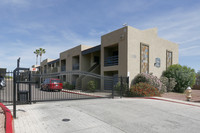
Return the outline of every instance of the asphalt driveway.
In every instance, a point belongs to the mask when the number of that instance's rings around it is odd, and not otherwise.
[[[200,131],[200,104],[196,104],[197,106],[186,105],[185,103],[177,103],[159,100],[147,99],[92,99],[88,100],[76,100],[72,101],[52,102],[38,103],[30,105],[21,105],[17,106],[17,116],[18,118],[14,121],[16,133],[83,133],[170,133],[196,133]]]

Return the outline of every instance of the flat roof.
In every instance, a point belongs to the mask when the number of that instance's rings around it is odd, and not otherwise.
[[[97,46],[87,49],[81,52],[83,56],[84,55],[91,53],[96,52],[101,50],[101,45],[97,45]]]
[[[57,62],[59,62],[59,58],[57,59],[49,62],[46,64],[53,64]]]

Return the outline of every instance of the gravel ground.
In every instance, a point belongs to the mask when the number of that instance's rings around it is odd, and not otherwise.
[[[161,96],[165,98],[169,98],[174,99],[186,101],[186,97],[184,93],[183,94],[179,93],[170,92],[168,93],[162,94]],[[195,102],[200,103],[200,90],[192,90],[192,95],[191,102]]]
[[[0,133],[5,133],[5,127],[4,129],[5,120],[5,116],[3,111],[1,107],[0,108]]]

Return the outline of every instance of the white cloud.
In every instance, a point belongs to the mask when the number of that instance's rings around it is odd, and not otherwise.
[[[36,60],[36,56],[33,52],[40,47],[45,49],[46,53],[42,56],[42,59],[50,58],[51,59],[55,59],[59,58],[59,54],[64,51],[71,48],[81,44],[94,46],[99,44],[100,43],[98,39],[94,39],[86,38],[75,33],[71,31],[63,31],[59,33],[61,34],[56,36],[54,35],[41,35],[38,39],[40,40],[40,44],[35,45],[33,44],[34,42],[29,41],[29,44],[20,40],[18,40],[14,42],[10,42],[4,45],[7,45],[5,46],[0,49],[0,57],[1,55],[0,63],[0,67],[4,67],[10,69],[8,70],[13,70],[16,66],[16,62],[19,57],[21,57],[21,66],[24,67],[30,67],[35,64]],[[8,46],[10,47],[8,48],[9,47],[5,47]]]
[[[191,47],[181,48],[179,51],[180,56],[200,56],[200,51],[199,53],[200,49],[200,46],[189,46]]]
[[[79,34],[74,33],[71,31],[62,31],[62,35],[66,40],[67,43],[70,44],[74,46],[82,44],[85,45],[89,45],[94,46],[100,44],[100,40],[99,42],[100,36],[99,39],[95,39],[87,38],[83,36],[77,35]]]

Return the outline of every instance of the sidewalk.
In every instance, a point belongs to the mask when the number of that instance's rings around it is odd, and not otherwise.
[[[184,93],[178,93],[171,92],[163,94],[162,95],[163,98],[167,98],[179,100],[186,101],[186,97]],[[192,90],[192,97],[191,102],[193,102],[200,103],[200,90]]]
[[[200,129],[199,125],[200,119],[200,107],[187,105],[174,102],[169,102],[161,100],[147,99],[138,99],[125,98],[121,99],[101,99],[79,100],[70,101],[54,102],[50,102],[38,103],[30,105],[21,105],[17,106],[17,119],[15,119],[15,129],[16,133],[134,133],[139,133],[143,132],[154,133],[189,133],[197,133]],[[200,105],[197,103],[193,103],[196,105]],[[166,101],[168,99],[162,98]],[[183,101],[179,101],[183,103]]]

